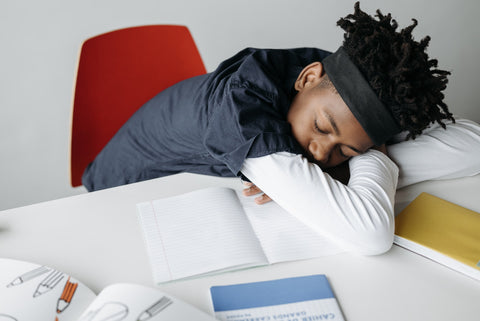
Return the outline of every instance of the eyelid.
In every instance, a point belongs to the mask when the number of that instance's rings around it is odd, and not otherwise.
[[[362,152],[359,152],[355,150],[348,146],[347,146],[349,149],[355,153],[356,154],[352,156],[348,156],[344,154],[343,150],[340,148],[339,147],[340,153],[341,155],[345,157],[349,158],[363,154]]]
[[[340,146],[339,144],[338,149],[338,150],[341,156],[348,158],[350,158],[364,154],[364,152],[359,151],[352,147],[353,146],[345,145]],[[347,153],[350,154],[351,154],[352,151],[355,154],[351,155],[347,155],[343,152],[343,148],[347,148],[349,152]]]
[[[320,129],[317,123],[317,119],[315,117],[314,126],[316,131],[323,134],[327,134],[328,133]]]

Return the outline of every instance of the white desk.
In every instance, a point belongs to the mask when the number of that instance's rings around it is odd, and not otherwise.
[[[131,282],[153,286],[153,282],[146,252],[136,215],[135,203],[181,193],[205,187],[218,185],[242,188],[238,179],[226,179],[187,174],[182,174],[164,178],[32,205],[0,212],[0,257],[12,258],[52,266],[75,277],[97,292],[107,285],[119,282]],[[343,254],[299,262],[290,262],[162,285],[161,289],[210,313],[209,287],[213,285],[237,283],[311,274],[326,274],[331,284],[347,320],[389,320],[480,320],[480,281],[476,281],[394,245],[389,252],[381,256],[367,257]],[[397,195],[397,213],[421,192],[425,191],[480,212],[480,175],[457,180],[421,183],[399,191]]]

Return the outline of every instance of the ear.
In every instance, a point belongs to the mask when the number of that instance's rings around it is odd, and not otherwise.
[[[321,62],[314,62],[304,68],[300,73],[295,83],[295,90],[300,91],[315,84],[323,75],[324,71],[323,66]]]

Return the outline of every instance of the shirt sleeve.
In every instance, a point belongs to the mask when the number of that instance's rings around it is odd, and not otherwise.
[[[301,148],[291,134],[291,127],[286,118],[288,108],[286,94],[279,91],[273,92],[273,86],[267,76],[259,74],[257,83],[253,83],[239,79],[238,75],[232,76],[228,79],[223,89],[214,94],[221,97],[213,99],[211,115],[203,139],[203,144],[210,155],[227,166],[234,175],[238,175],[246,158],[253,158],[281,151],[287,151],[293,153],[301,153]],[[269,87],[272,91],[264,90]]]
[[[413,140],[404,141],[404,135],[399,135],[396,139],[396,143],[392,144],[387,147],[389,157],[397,164],[400,170],[399,175],[398,188],[400,188],[426,180],[447,179],[470,176],[480,173],[480,125],[472,121],[464,119],[457,119],[455,123],[449,123],[444,130],[440,125],[436,124],[427,129],[424,133]]]
[[[368,255],[380,254],[389,250],[393,242],[394,222],[393,206],[398,174],[398,167],[384,154],[375,150],[371,150],[364,154],[350,159],[350,180],[347,186],[343,184],[322,171],[318,165],[309,162],[303,156],[285,152],[281,152],[257,158],[246,158],[242,168],[242,173],[247,177],[273,200],[305,224],[327,237],[338,245],[346,250]]]

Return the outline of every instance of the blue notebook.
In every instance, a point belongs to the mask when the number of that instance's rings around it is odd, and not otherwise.
[[[249,319],[268,320],[291,320],[295,319],[302,320],[344,320],[341,310],[325,275],[313,275],[309,276],[297,277],[267,281],[221,286],[214,286],[210,289],[213,306],[216,318],[220,320],[237,321]]]

